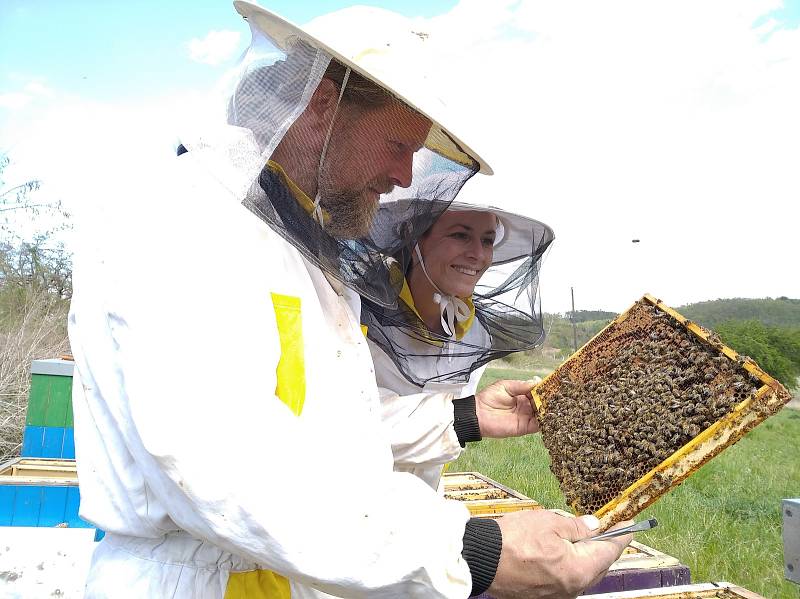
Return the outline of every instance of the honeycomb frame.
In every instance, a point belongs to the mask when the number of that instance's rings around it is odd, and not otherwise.
[[[547,411],[548,397],[554,397],[553,389],[559,389],[562,373],[569,373],[574,366],[580,364],[583,356],[600,349],[599,355],[608,349],[603,346],[610,330],[620,326],[635,310],[645,306],[651,306],[671,317],[673,324],[689,333],[698,344],[736,363],[760,383],[756,391],[741,401],[728,413],[700,432],[594,512],[604,529],[620,521],[632,518],[668,491],[677,486],[704,464],[741,438],[747,432],[788,403],[792,397],[781,384],[765,372],[751,359],[722,344],[717,335],[694,323],[649,294],[645,295],[611,322],[533,389],[533,403],[541,419]],[[573,503],[576,513],[582,511]]]

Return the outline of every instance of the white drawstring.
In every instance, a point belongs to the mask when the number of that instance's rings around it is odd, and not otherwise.
[[[351,71],[350,67],[347,67],[345,72],[334,112],[327,131],[319,161],[317,175],[317,191],[313,207],[313,217],[318,223],[320,227],[324,228],[323,214],[320,205],[321,198],[320,189],[320,180],[324,159],[325,159],[332,131],[333,126],[344,91]]]
[[[442,292],[429,276],[426,270],[419,246],[415,244],[415,250],[422,270],[427,279],[436,291],[433,295],[433,301],[440,306],[440,317],[443,330],[448,337],[452,337],[456,334],[454,324],[457,322],[463,322],[469,319],[471,312],[466,302],[459,298]]]

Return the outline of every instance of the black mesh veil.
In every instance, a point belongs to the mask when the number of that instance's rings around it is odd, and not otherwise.
[[[492,263],[476,285],[472,299],[475,314],[466,331],[435,333],[429,329],[404,295],[394,307],[382,306],[364,297],[362,301],[362,324],[366,325],[368,339],[389,357],[403,376],[414,385],[422,387],[429,383],[466,383],[473,371],[491,361],[512,353],[531,349],[542,343],[544,336],[543,322],[538,292],[539,276],[542,260],[554,238],[553,230],[541,222],[495,208],[471,205],[459,202],[441,208],[459,211],[490,211],[498,217],[498,240],[495,245]],[[407,204],[402,202],[381,206],[380,224],[385,228],[376,237],[393,237],[404,247],[394,255],[396,276],[403,279],[409,271],[423,223],[414,221],[416,216]]]
[[[322,42],[258,7],[237,1],[236,7],[250,23],[253,40],[229,86],[225,124],[183,139],[184,147],[213,172],[234,197],[293,245],[313,264],[378,305],[394,305],[403,280],[393,276],[386,258],[402,251],[402,240],[371,234],[386,229],[378,206],[389,198],[406,200],[413,218],[412,234],[419,235],[439,216],[473,174],[484,168],[475,155],[423,110],[412,90],[402,89],[403,98],[391,87],[380,80],[342,54],[338,54]]]

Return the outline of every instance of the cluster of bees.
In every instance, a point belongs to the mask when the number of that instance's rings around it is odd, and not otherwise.
[[[701,432],[723,417],[761,386],[758,378],[748,373],[741,365],[720,353],[718,340],[712,336],[709,344],[698,338],[670,316],[649,304],[640,302],[628,314],[627,318],[608,327],[585,349],[571,359],[536,390],[547,404],[540,423],[543,440],[550,454],[551,466],[569,503],[581,513],[595,512]]]
[[[505,499],[510,497],[509,494],[499,489],[494,489],[489,488],[481,490],[471,490],[461,491],[453,489],[446,489],[444,495],[446,499],[466,501],[475,500]]]

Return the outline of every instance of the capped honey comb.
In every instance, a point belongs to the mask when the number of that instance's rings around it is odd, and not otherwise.
[[[534,389],[534,401],[538,410],[543,441],[550,455],[552,469],[569,504],[579,513],[596,513],[604,527],[632,517],[770,415],[776,412],[792,398],[786,389],[749,359],[724,346],[716,335],[690,321],[647,294],[593,338]]]

